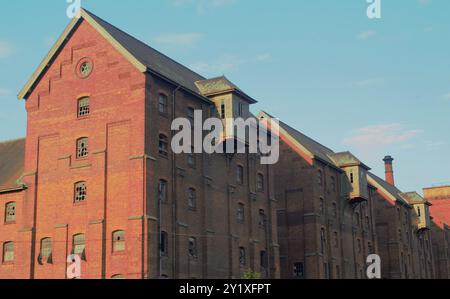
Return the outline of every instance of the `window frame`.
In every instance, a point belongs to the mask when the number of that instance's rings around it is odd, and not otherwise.
[[[87,200],[87,182],[85,181],[79,181],[81,182],[76,182],[74,185],[74,192],[73,203],[76,205],[82,204],[86,202]],[[84,188],[84,192],[83,190],[77,190],[80,188]],[[83,199],[80,198],[83,197]]]
[[[246,218],[245,215],[245,204],[240,202],[239,204],[238,202],[237,213],[237,219],[238,223],[242,224],[245,223]]]
[[[258,173],[257,176],[256,184],[256,188],[257,192],[264,192],[265,186],[265,178],[264,174],[260,173]]]
[[[86,118],[90,116],[90,98],[89,96],[85,96],[77,99],[77,119],[81,119]]]
[[[158,183],[158,200],[161,202],[167,202],[168,198],[168,184],[167,180],[163,179],[160,179]]]
[[[239,185],[243,185],[244,183],[244,167],[241,165],[237,165],[236,168],[236,183]]]
[[[160,133],[159,135],[158,150],[159,156],[166,158],[170,157],[169,156],[169,139],[167,135],[163,133]]]
[[[120,230],[120,229],[112,232],[112,250],[113,254],[118,254],[127,252],[126,251],[126,234],[124,230]],[[119,245],[120,249],[117,249],[117,246]]]
[[[15,259],[15,243],[12,241],[7,241],[3,243],[2,250],[2,263],[5,264],[9,264],[14,263]],[[12,246],[12,251],[10,247],[7,246]],[[6,249],[10,248],[9,249],[9,250]],[[12,254],[12,258],[11,256]]]
[[[5,204],[5,208],[4,223],[7,224],[12,224],[16,223],[17,213],[17,202],[13,201],[12,202],[8,202]],[[13,216],[9,215],[9,210],[13,205],[14,210],[14,214]],[[12,217],[12,219],[9,218]]]
[[[197,208],[197,191],[195,188],[191,187],[187,189],[187,197],[188,209],[192,211],[195,211]]]
[[[76,140],[76,160],[80,160],[87,159],[89,156],[89,138],[87,137],[81,137]]]
[[[168,115],[169,100],[167,95],[163,93],[159,93],[158,96],[158,111],[161,115],[166,116]]]
[[[194,237],[189,237],[188,242],[188,256],[191,258],[196,259],[198,258],[197,243],[197,239]]]
[[[53,263],[52,262],[53,246],[53,241],[51,237],[45,237],[40,240],[40,248],[39,259],[40,257],[42,263],[44,263],[44,261],[49,264]],[[45,252],[45,256],[44,254]]]

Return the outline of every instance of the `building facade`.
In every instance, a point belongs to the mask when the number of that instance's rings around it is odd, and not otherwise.
[[[174,132],[170,127],[175,118],[182,117],[194,121],[194,111],[202,111],[204,118],[217,114],[233,117],[238,104],[244,118],[255,101],[224,78],[207,80],[83,9],[81,18],[73,20],[21,92],[19,97],[25,99],[28,127],[26,139],[2,145],[2,159],[8,159],[3,152],[15,157],[1,178],[0,201],[6,220],[0,226],[3,259],[0,265],[0,278],[66,278],[69,254],[81,256],[81,274],[84,278],[241,278],[246,271],[258,272],[265,278],[279,278],[278,253],[272,177],[270,167],[261,164],[259,154],[216,155],[196,154],[174,154],[170,145]]]

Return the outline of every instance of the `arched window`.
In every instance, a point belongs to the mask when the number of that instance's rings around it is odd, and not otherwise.
[[[125,277],[121,274],[117,274],[115,275],[114,275],[110,278],[113,279],[125,279]]]
[[[322,170],[318,170],[318,174],[317,172],[318,178],[318,184],[321,185],[323,184],[323,174]]]
[[[87,197],[87,187],[86,182],[79,182],[75,184],[74,191],[74,203],[80,203],[86,201]]]
[[[89,153],[88,146],[88,138],[86,137],[85,137],[78,139],[77,142],[76,158],[79,159],[87,157]]]
[[[14,243],[12,242],[5,242],[3,246],[3,262],[6,263],[10,263],[14,261]]]
[[[245,205],[243,203],[239,203],[238,206],[237,217],[238,223],[244,223],[245,221]]]
[[[165,157],[169,156],[168,155],[168,147],[169,143],[167,135],[161,134],[159,136],[159,154]]]
[[[16,202],[9,202],[11,203],[7,203],[5,207],[5,223],[10,223],[15,222],[16,218]]]
[[[167,114],[168,112],[168,98],[167,96],[163,94],[159,94],[158,107],[159,112],[162,114]]]
[[[337,188],[336,187],[336,178],[333,176],[331,176],[331,186],[332,192],[336,192]]]
[[[167,232],[163,231],[162,230],[160,237],[160,250],[161,256],[167,256],[168,254],[168,236]]]
[[[119,230],[114,232],[113,233],[113,245],[112,243],[113,252],[121,252],[125,251],[125,233],[123,230]]]
[[[83,234],[78,234],[73,236],[73,254],[79,255],[81,258],[81,259],[85,260],[86,259],[86,255],[85,248],[86,250],[85,239],[85,235]]]
[[[239,165],[238,165],[236,169],[236,180],[237,184],[242,185],[244,182],[244,170],[243,166]]]
[[[89,115],[90,114],[89,97],[83,97],[78,100],[78,107],[77,112],[78,118],[85,117]]]
[[[257,176],[257,191],[262,192],[264,191],[264,186],[265,184],[264,179],[264,175],[260,173]]]
[[[191,209],[195,209],[196,207],[196,190],[193,188],[189,188],[187,192],[188,203],[188,207]]]
[[[246,261],[246,249],[244,247],[240,247],[239,250],[239,261],[241,266],[245,266],[247,262]]]
[[[44,238],[42,239],[41,240],[40,247],[40,251],[39,258],[42,263],[52,263],[52,239],[50,238]]]
[[[167,182],[168,181],[162,180],[159,181],[158,190],[158,197],[159,201],[163,202],[167,201]]]

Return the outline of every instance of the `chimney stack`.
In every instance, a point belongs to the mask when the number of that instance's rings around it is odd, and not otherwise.
[[[385,181],[392,185],[395,185],[394,178],[393,161],[395,160],[390,156],[386,156],[383,160],[385,164]]]

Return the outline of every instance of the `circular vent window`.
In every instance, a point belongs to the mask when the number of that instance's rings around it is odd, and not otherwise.
[[[77,74],[82,78],[87,78],[92,72],[93,68],[93,64],[91,60],[89,59],[82,59],[78,65],[77,70]]]

